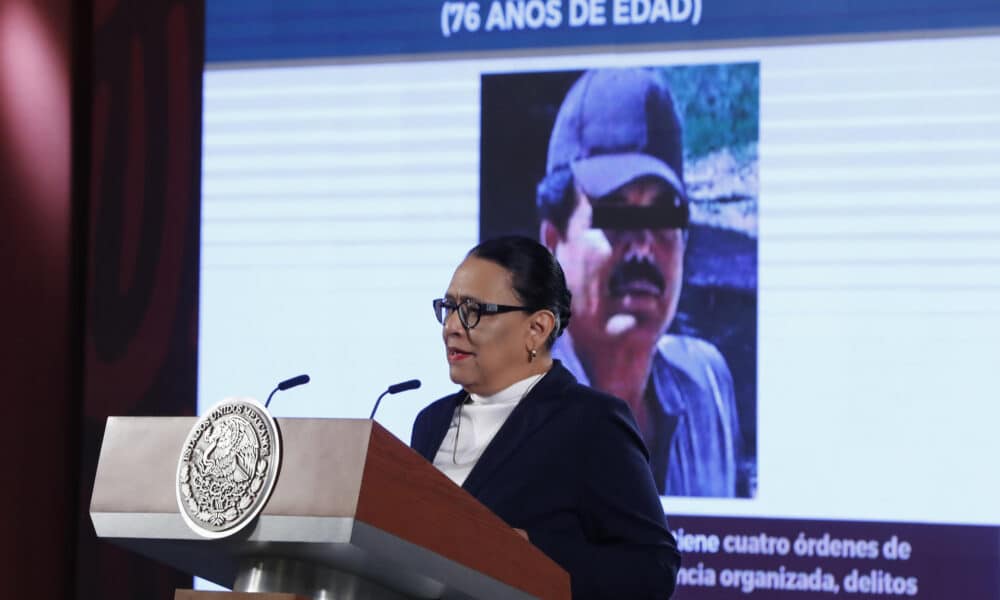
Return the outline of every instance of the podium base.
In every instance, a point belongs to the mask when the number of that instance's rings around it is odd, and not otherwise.
[[[309,598],[295,594],[285,593],[253,593],[231,592],[209,591],[202,591],[182,589],[175,590],[174,600],[309,600]]]
[[[319,600],[406,600],[410,598],[363,577],[326,566],[282,558],[259,558],[243,560],[232,588],[234,592],[266,593],[271,592],[293,593],[308,599]]]

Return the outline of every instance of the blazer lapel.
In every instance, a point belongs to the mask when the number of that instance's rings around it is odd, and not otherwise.
[[[463,488],[475,496],[509,457],[521,447],[523,442],[565,406],[563,393],[568,386],[575,382],[573,375],[562,366],[558,361],[554,361],[553,367],[518,404],[487,447],[463,484]]]
[[[460,402],[464,401],[467,396],[466,392],[462,391],[449,397],[432,408],[425,418],[425,433],[422,437],[421,443],[414,449],[426,458],[429,462],[433,463],[436,454],[452,422],[455,409]]]

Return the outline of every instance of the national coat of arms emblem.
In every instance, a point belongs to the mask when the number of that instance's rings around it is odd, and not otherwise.
[[[231,535],[249,524],[264,507],[276,481],[280,460],[280,441],[276,423],[263,405],[250,398],[229,398],[213,406],[193,426],[181,450],[176,477],[176,496],[181,515],[192,530],[204,537],[219,538]]]

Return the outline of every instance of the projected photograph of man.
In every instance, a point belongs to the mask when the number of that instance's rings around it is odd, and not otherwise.
[[[756,491],[756,382],[759,65],[738,64],[484,75],[482,79],[480,238],[513,233],[536,236],[560,261],[573,296],[571,325],[553,348],[553,355],[582,382],[622,398],[629,404],[650,453],[650,463],[660,494],[673,496],[752,497]]]

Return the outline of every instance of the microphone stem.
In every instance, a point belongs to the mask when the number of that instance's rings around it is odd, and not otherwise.
[[[274,388],[269,395],[265,403],[265,409],[268,407],[271,400],[275,393],[279,390],[280,386]]]
[[[383,397],[389,393],[388,389],[382,393],[377,399],[375,404],[371,412],[369,419],[374,419],[375,414]]]

